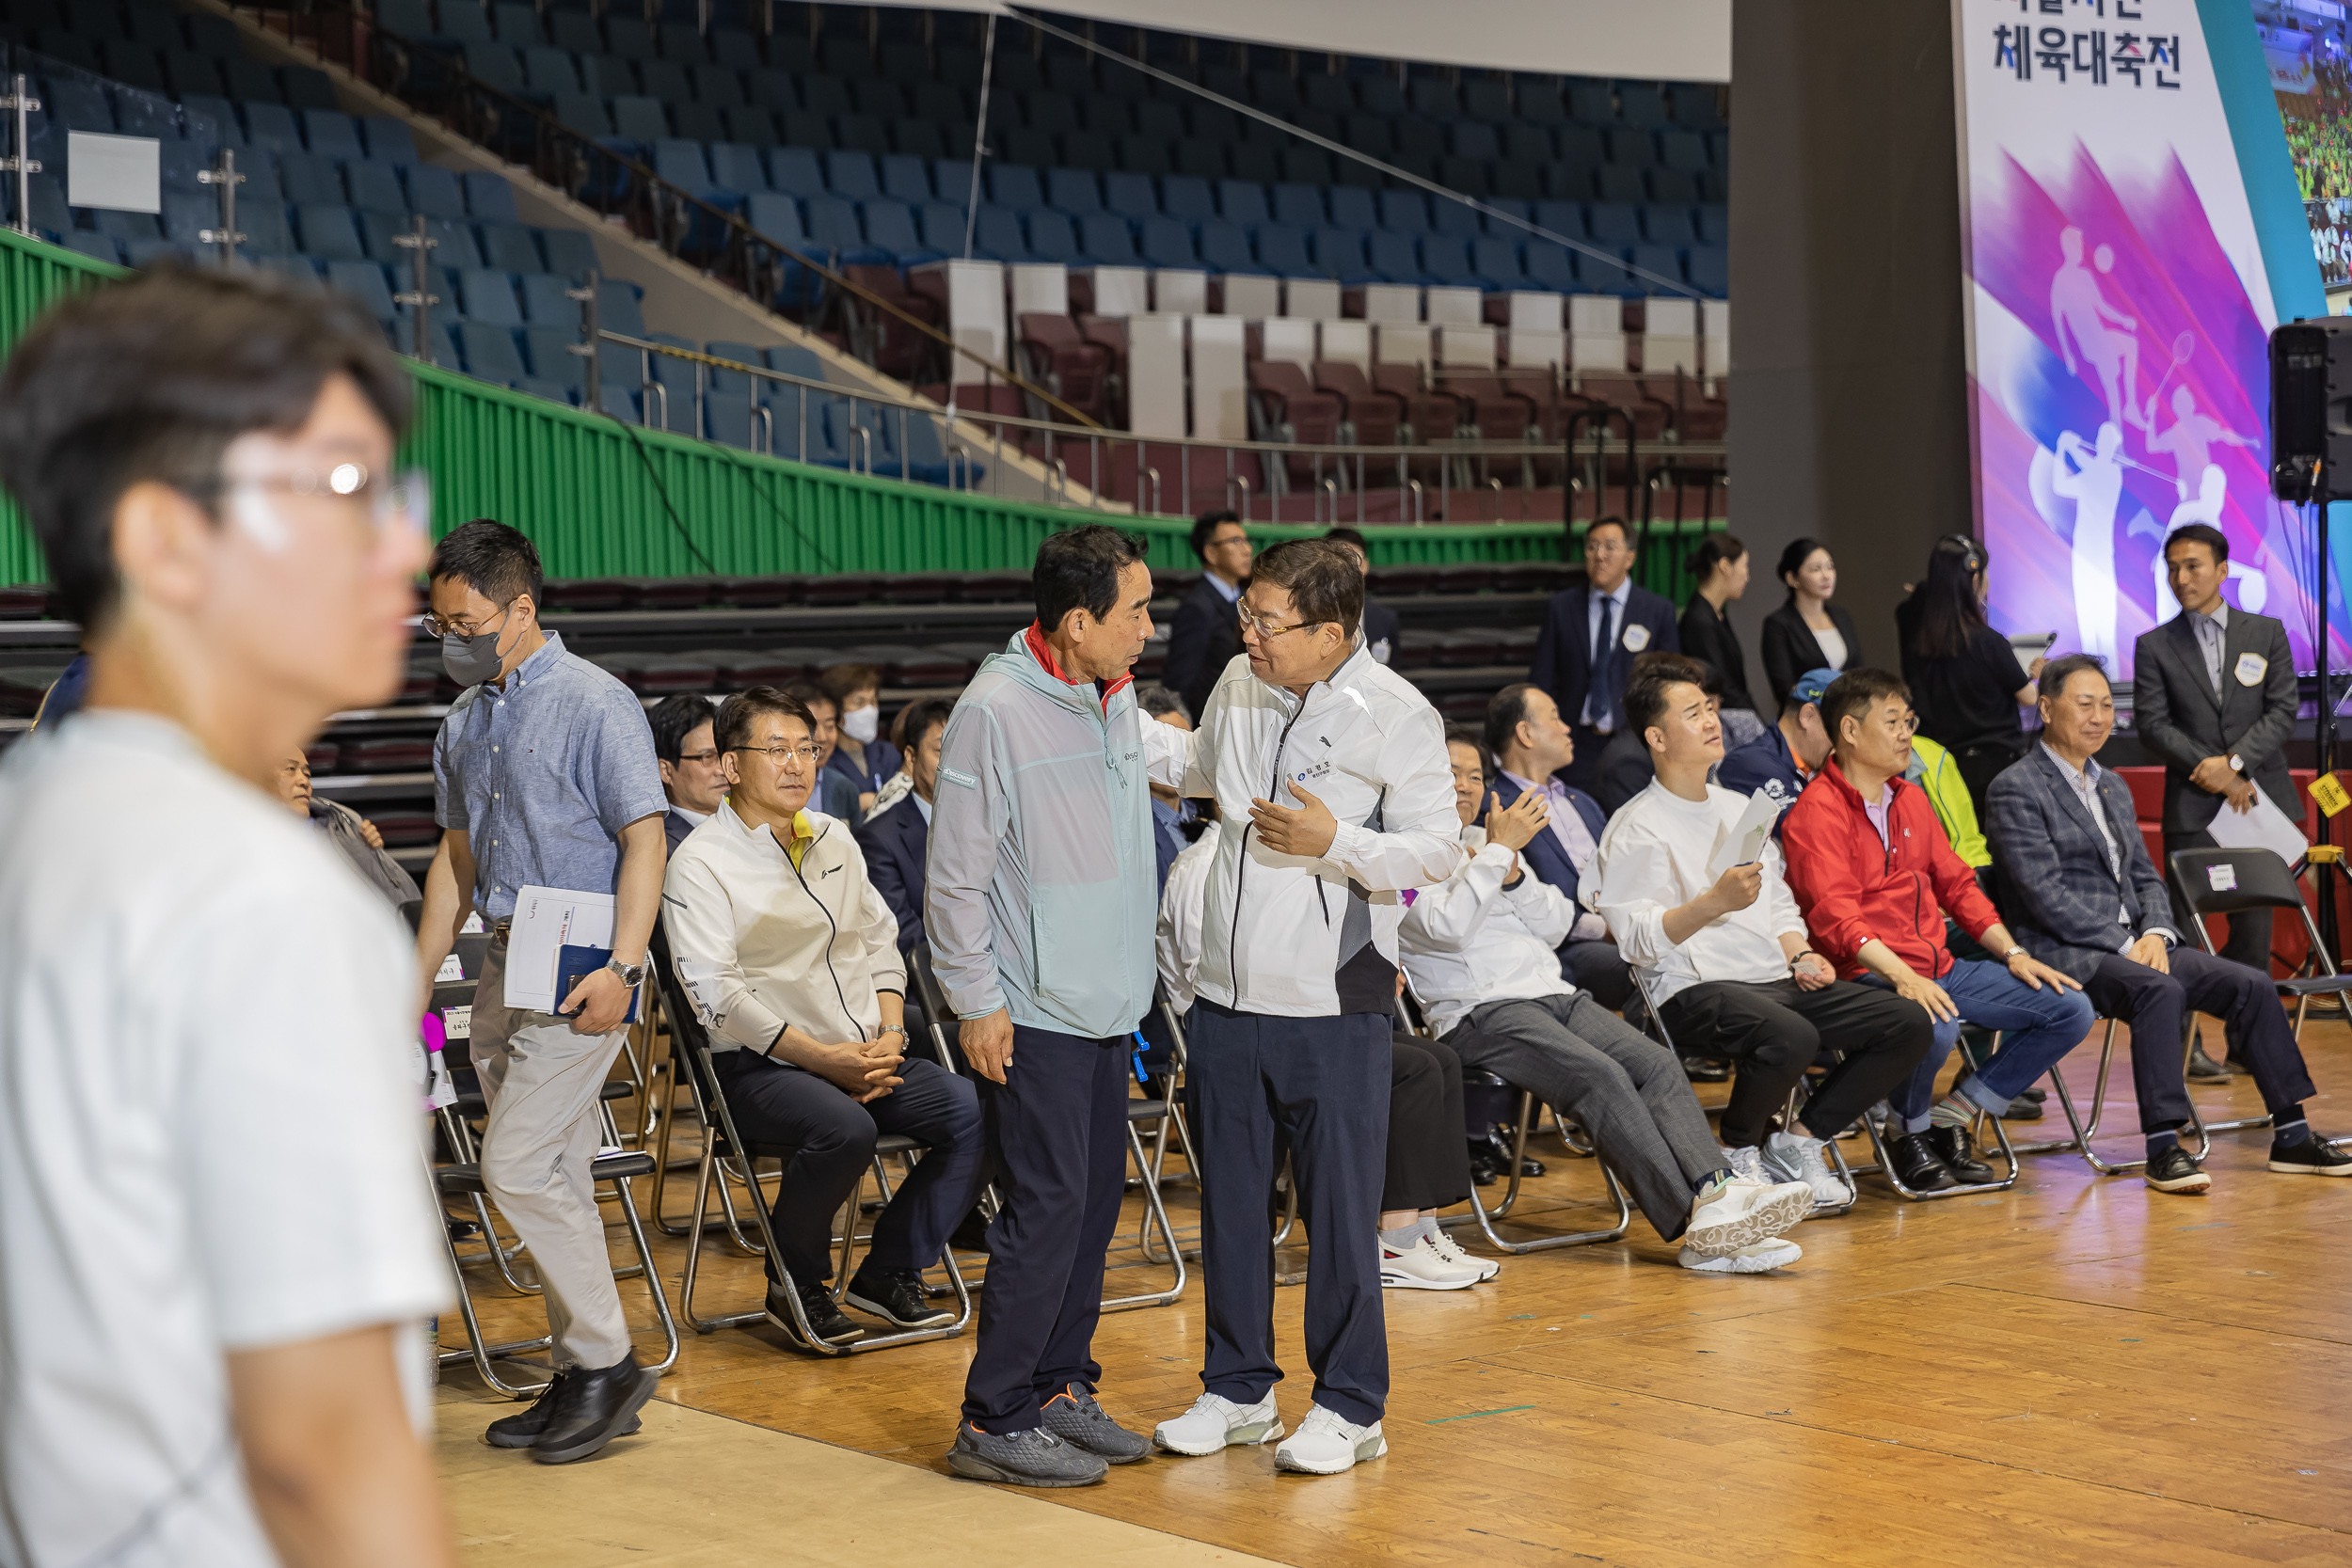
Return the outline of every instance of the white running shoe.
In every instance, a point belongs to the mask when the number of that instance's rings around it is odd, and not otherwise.
[[[1749,1181],[1769,1184],[1777,1179],[1765,1171],[1761,1149],[1755,1146],[1745,1146],[1738,1148],[1724,1148],[1723,1153],[1725,1164],[1740,1178]]]
[[[1381,1285],[1385,1289],[1440,1290],[1447,1291],[1465,1289],[1478,1282],[1480,1275],[1474,1268],[1449,1262],[1427,1236],[1417,1239],[1411,1246],[1400,1250],[1383,1242],[1379,1243]]]
[[[1826,1140],[1776,1131],[1768,1136],[1761,1157],[1773,1180],[1804,1181],[1811,1187],[1817,1204],[1836,1207],[1848,1203],[1854,1196],[1828,1164]]]
[[[1797,1244],[1785,1239],[1775,1238],[1725,1255],[1709,1257],[1686,1246],[1679,1251],[1677,1262],[1685,1269],[1714,1274],[1749,1274],[1766,1272],[1792,1264],[1802,1258],[1802,1250]]]
[[[1360,1461],[1383,1457],[1388,1449],[1379,1421],[1358,1427],[1320,1404],[1313,1406],[1295,1435],[1277,1447],[1275,1458],[1278,1468],[1325,1475],[1343,1473]]]
[[[1482,1282],[1499,1275],[1501,1265],[1499,1261],[1470,1255],[1462,1249],[1447,1230],[1440,1227],[1435,1232],[1432,1240],[1436,1249],[1449,1263],[1476,1270],[1478,1280]]]
[[[1272,1394],[1256,1405],[1243,1406],[1217,1395],[1203,1393],[1184,1415],[1157,1424],[1152,1439],[1159,1448],[1186,1456],[1203,1456],[1235,1445],[1260,1445],[1281,1438],[1285,1433]]]
[[[1691,1217],[1683,1240],[1686,1246],[1705,1256],[1725,1256],[1752,1244],[1779,1235],[1810,1215],[1815,1200],[1813,1188],[1806,1182],[1756,1183],[1739,1179],[1716,1179],[1693,1197]]]

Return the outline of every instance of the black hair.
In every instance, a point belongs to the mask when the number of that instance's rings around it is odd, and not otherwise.
[[[837,709],[846,704],[847,697],[856,691],[869,689],[879,690],[881,684],[881,669],[872,663],[844,662],[826,666],[819,671],[818,682],[834,699]]]
[[[1215,510],[1201,515],[1191,527],[1190,545],[1196,557],[1205,562],[1207,546],[1218,527],[1226,523],[1241,524],[1241,518],[1232,510]]]
[[[1256,557],[1252,571],[1253,581],[1264,581],[1287,590],[1296,615],[1305,624],[1334,623],[1352,639],[1360,622],[1364,594],[1364,576],[1352,548],[1327,539],[1294,539],[1276,544]]]
[[[677,767],[682,759],[684,743],[694,729],[707,722],[715,724],[715,711],[706,698],[689,693],[674,693],[658,704],[647,715],[653,734],[658,759]]]
[[[1593,534],[1604,527],[1614,527],[1619,531],[1623,539],[1629,547],[1638,549],[1638,541],[1633,530],[1625,518],[1612,514],[1596,518],[1587,528],[1584,537],[1588,543]]]
[[[1650,650],[1637,657],[1629,672],[1624,706],[1629,726],[1638,735],[1658,721],[1667,706],[1665,689],[1676,683],[1698,686],[1704,695],[1720,698],[1722,681],[1709,663],[1669,650]]]
[[[919,749],[925,734],[932,728],[946,726],[956,705],[954,699],[928,698],[910,704],[903,709],[896,727],[901,737],[901,750],[910,753]]]
[[[2045,699],[2054,699],[2062,695],[2067,680],[2074,674],[2087,670],[2098,673],[2111,684],[2103,657],[2086,653],[2078,653],[2046,662],[2038,679],[2037,696]]]
[[[1845,717],[1866,718],[1876,702],[1891,696],[1907,703],[1911,700],[1910,688],[1900,677],[1883,671],[1865,667],[1848,671],[1837,677],[1823,693],[1817,707],[1833,746],[1842,739],[1842,721]]]
[[[1693,549],[1687,561],[1687,567],[1695,583],[1703,583],[1713,574],[1719,565],[1739,561],[1747,554],[1747,548],[1742,542],[1727,533],[1709,534]]]
[[[814,737],[815,720],[806,704],[790,689],[758,684],[728,697],[719,710],[714,727],[715,744],[723,753],[736,751],[750,744],[754,721],[763,714],[778,714],[800,721]]]
[[[1145,562],[1148,547],[1145,540],[1104,524],[1089,524],[1048,536],[1039,547],[1032,580],[1038,625],[1042,634],[1056,633],[1072,611],[1082,609],[1098,619],[1109,615],[1118,601],[1120,574],[1127,566]]]
[[[166,483],[209,504],[218,488],[222,451],[239,436],[257,431],[290,433],[305,425],[329,376],[346,374],[396,437],[405,431],[413,397],[412,384],[377,325],[345,296],[327,292],[298,292],[271,273],[197,269],[167,261],[139,276],[77,293],[48,309],[20,340],[0,374],[0,478],[15,497],[40,544],[63,614],[89,630],[103,629],[118,607],[121,585],[113,556],[113,515],[121,494],[143,481]]]
[[[1515,741],[1517,726],[1527,718],[1527,694],[1537,689],[1530,683],[1521,682],[1504,687],[1490,699],[1479,738],[1487,752],[1496,758]]]
[[[2163,550],[2169,560],[2169,550],[2175,543],[2185,542],[2206,545],[2210,548],[2216,565],[2226,564],[2230,559],[2228,540],[2221,531],[2205,523],[2189,523],[2172,531],[2163,541]]]
[[[787,683],[777,689],[810,710],[810,723],[814,725],[813,711],[815,705],[821,704],[835,712],[837,720],[840,710],[839,702],[820,685],[807,680],[801,680]]]
[[[1989,556],[1978,540],[1957,533],[1939,537],[1931,550],[1926,577],[1915,592],[1918,608],[1914,623],[1912,653],[1924,657],[1958,657],[1964,654],[1972,634],[1986,625],[1977,579],[1989,566]]]
[[[1477,754],[1484,776],[1491,783],[1498,776],[1500,766],[1481,726],[1464,722],[1455,722],[1445,725],[1444,739],[1448,744],[1458,744],[1470,748]]]
[[[525,593],[538,605],[544,583],[540,556],[530,539],[513,527],[488,518],[475,518],[453,531],[436,546],[427,569],[428,582],[453,578],[497,605],[510,604]]]
[[[1797,589],[1787,580],[1799,572],[1814,552],[1827,552],[1827,546],[1817,539],[1807,536],[1801,536],[1789,542],[1779,558],[1776,574],[1788,587],[1787,603],[1794,604]]]
[[[1360,530],[1350,526],[1340,526],[1328,529],[1323,537],[1331,542],[1351,546],[1362,554],[1365,561],[1369,562],[1369,542]]]
[[[1188,722],[1194,718],[1182,697],[1165,686],[1155,683],[1137,687],[1135,691],[1135,700],[1143,712],[1155,720],[1171,713],[1183,716]]]

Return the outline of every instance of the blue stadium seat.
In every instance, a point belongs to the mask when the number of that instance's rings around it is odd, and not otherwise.
[[[248,102],[243,105],[247,140],[250,145],[266,148],[276,152],[297,152],[305,150],[299,130],[292,110],[278,103]]]
[[[479,221],[514,224],[520,222],[511,187],[504,176],[494,173],[467,173],[461,179],[468,214]]]
[[[654,382],[669,391],[671,428],[690,428],[698,368],[693,361],[641,351],[623,351],[623,361],[635,367],[634,373],[641,375],[649,367]],[[664,331],[637,334],[649,341],[692,352],[700,352],[700,343]]]
[[[715,357],[765,368],[766,361],[762,351],[755,345],[736,341],[714,341],[705,344],[705,352]],[[767,385],[739,372],[729,372],[713,368],[708,371],[707,386],[712,392],[735,394],[750,398],[759,385]]]
[[[1189,227],[1177,219],[1154,216],[1141,219],[1138,250],[1141,261],[1146,264],[1156,267],[1190,268],[1201,264],[1196,254]]]
[[[973,183],[972,163],[967,159],[933,159],[931,163],[933,187],[937,199],[961,206],[969,203]]]
[[[1255,235],[1255,249],[1263,270],[1283,277],[1313,277],[1327,276],[1309,254],[1305,230],[1268,222],[1261,225]]]
[[[917,229],[914,211],[906,203],[882,197],[862,203],[861,214],[868,245],[889,254],[900,268],[937,259],[937,254],[925,247]]]
[[[1048,205],[1037,169],[1024,165],[1009,164],[991,166],[987,186],[991,198],[995,204],[1025,212]]]
[[[92,213],[91,228],[98,233],[121,241],[163,238],[159,218],[150,214],[101,209]]]
[[[406,168],[405,182],[409,198],[409,210],[432,217],[461,220],[467,216],[462,186],[453,171],[434,166],[421,164]]]
[[[598,265],[593,242],[586,233],[575,229],[543,229],[536,231],[546,260],[548,272],[568,278],[578,278]]]
[[[496,325],[517,328],[524,325],[524,319],[517,302],[512,276],[504,272],[485,268],[462,269],[459,289],[465,315],[471,320]]]
[[[330,287],[355,299],[377,320],[389,326],[396,314],[386,275],[381,266],[371,261],[329,261],[326,280]]]
[[[608,381],[599,389],[598,408],[606,415],[632,425],[640,422],[640,394],[636,388]]]
[[[1385,227],[1377,213],[1374,191],[1360,186],[1341,185],[1330,188],[1327,194],[1331,224],[1335,227],[1366,230]]]
[[[72,230],[65,232],[64,241],[67,247],[110,264],[121,264],[122,257],[119,243],[113,237],[81,230]]]
[[[853,201],[862,201],[881,195],[881,185],[874,160],[867,152],[855,150],[833,150],[824,155],[826,189],[834,196]]]
[[[407,198],[391,166],[379,163],[354,161],[345,164],[342,172],[351,205],[361,210],[405,214],[408,210]]]
[[[709,439],[747,451],[756,450],[758,430],[752,399],[747,394],[712,389],[707,393],[704,402],[705,428],[703,434]]]
[[[1272,221],[1264,183],[1248,180],[1227,179],[1218,182],[1216,186],[1219,214],[1226,220],[1254,230],[1256,227]]]
[[[1490,162],[1501,156],[1502,150],[1494,126],[1473,120],[1456,121],[1451,128],[1449,139],[1454,156],[1475,162]]]
[[[1594,243],[1612,249],[1640,243],[1643,237],[1637,210],[1627,204],[1596,202],[1587,207],[1587,233]]]
[[[1434,232],[1471,238],[1483,231],[1483,219],[1477,209],[1463,201],[1440,197],[1431,198],[1432,217],[1431,229]]]
[[[781,245],[798,248],[806,245],[807,237],[798,200],[791,196],[764,191],[753,193],[747,199],[746,221],[755,231]]]
[[[1113,172],[1103,177],[1104,210],[1138,221],[1158,217],[1160,211],[1158,198],[1150,176],[1132,172]]]
[[[437,242],[431,253],[435,265],[459,270],[482,265],[478,241],[471,227],[462,221],[444,218],[430,218],[427,223],[427,234]]]
[[[1524,266],[1529,284],[1535,289],[1565,293],[1579,290],[1578,259],[1564,246],[1540,240],[1531,240],[1526,246]]]
[[[823,362],[814,350],[803,346],[787,344],[771,348],[767,352],[766,362],[771,369],[780,373],[820,382],[828,380]]]
[[[939,201],[927,201],[916,209],[918,230],[925,248],[944,257],[960,257],[963,254],[966,220],[963,209]]]
[[[1448,286],[1477,285],[1481,277],[1470,260],[1470,242],[1458,236],[1431,234],[1422,237],[1418,244],[1421,270],[1430,283]],[[1383,236],[1375,236],[1375,245]]]
[[[1018,216],[1011,209],[992,203],[979,206],[976,221],[976,253],[981,257],[1005,262],[1034,261]]]
[[[897,153],[882,158],[880,165],[882,186],[886,196],[916,207],[933,198],[933,188],[924,159],[908,154]]]
[[[287,200],[297,205],[344,205],[347,199],[344,184],[333,160],[325,156],[307,153],[290,153],[281,158],[279,170],[281,193]]]
[[[736,142],[716,142],[707,149],[711,182],[719,188],[745,195],[769,189],[768,174],[758,148]]]
[[[1689,245],[1695,237],[1692,225],[1692,209],[1687,206],[1673,206],[1653,204],[1641,209],[1640,219],[1644,234],[1650,243],[1680,247]]]
[[[502,385],[527,378],[530,373],[517,345],[516,333],[512,328],[467,319],[458,323],[454,333],[466,372],[472,376]]]
[[[1688,256],[1688,276],[1692,286],[1711,297],[1723,298],[1729,296],[1727,249],[1720,245],[1705,245],[1692,247]]]
[[[659,178],[694,196],[706,196],[713,184],[701,143],[678,138],[664,137],[654,144],[652,161],[655,173]]]
[[[645,329],[640,303],[643,292],[639,285],[617,279],[602,279],[599,284],[598,306],[600,325],[604,328],[641,338],[644,337]]]
[[[1080,246],[1088,260],[1104,265],[1135,265],[1140,259],[1136,248],[1133,230],[1127,218],[1096,212],[1080,220]],[[1037,215],[1032,216],[1032,226],[1037,222]]]
[[[1618,262],[1589,254],[1579,254],[1576,260],[1578,286],[1582,292],[1628,295],[1645,295],[1652,292],[1652,286],[1635,279]]]
[[[1532,287],[1521,263],[1519,244],[1500,235],[1486,235],[1471,242],[1471,265],[1482,285],[1488,290],[1505,292]]]
[[[525,275],[520,280],[520,292],[525,321],[532,326],[561,331],[577,341],[581,304],[567,297],[567,292],[573,285],[572,280],[549,274]],[[548,373],[543,365],[536,372],[544,376]]]
[[[781,147],[770,150],[767,156],[771,188],[774,191],[802,196],[817,194],[827,189],[824,173],[816,152],[809,149],[797,147]]]
[[[40,93],[48,119],[72,130],[101,134],[114,134],[119,130],[111,103],[103,88],[94,84],[59,77],[45,84]]]
[[[365,157],[357,123],[348,116],[333,110],[309,109],[301,112],[306,143],[310,152],[339,159]]]
[[[1709,246],[1721,246],[1727,244],[1728,231],[1727,208],[1715,205],[1705,205],[1692,210],[1696,231],[1701,242]]]
[[[162,194],[163,228],[166,237],[178,245],[196,246],[201,243],[198,238],[199,231],[217,226],[219,212],[217,197],[211,191],[167,188]],[[33,185],[37,194],[47,182],[36,179]],[[37,211],[35,227],[42,227]]]
[[[1315,234],[1314,254],[1327,274],[1339,277],[1343,283],[1384,280],[1404,285],[1434,281],[1426,274],[1410,237],[1383,230],[1371,233],[1367,247],[1364,235],[1358,231],[1327,230]]]
[[[546,271],[545,259],[532,231],[519,224],[482,224],[477,229],[484,261],[490,269],[512,274],[535,274]]]
[[[298,206],[295,214],[304,254],[328,261],[360,261],[366,257],[350,208],[342,206],[312,205]]]
[[[1272,192],[1272,221],[1312,230],[1331,224],[1320,188],[1296,182],[1283,182],[1274,185]]]
[[[856,205],[843,196],[820,195],[808,198],[804,203],[809,239],[816,247],[834,253],[836,264],[890,263],[889,254],[868,245],[858,220]]]
[[[1240,225],[1219,218],[1211,218],[1200,223],[1199,232],[1200,263],[1211,271],[1221,274],[1257,274],[1266,270],[1251,251],[1247,235]]]
[[[248,204],[241,202],[238,207],[238,228],[248,236],[244,250],[259,255],[290,255],[295,248],[285,205],[278,201],[268,200]]]
[[[1074,263],[1080,260],[1081,252],[1076,234],[1070,220],[1066,215],[1050,209],[1041,209],[1028,214],[1025,227],[1030,251],[1039,261]]]
[[[1630,261],[1645,272],[1676,282],[1685,281],[1680,249],[1669,245],[1644,244],[1632,247]],[[1658,286],[1649,283],[1648,288],[1653,290]]]
[[[1095,176],[1091,171],[1073,168],[1054,168],[1046,172],[1046,203],[1076,219],[1102,212],[1101,191]]]
[[[1162,210],[1167,216],[1191,223],[1200,223],[1218,216],[1214,192],[1206,180],[1187,175],[1170,175],[1161,181]]]
[[[643,145],[647,145],[672,134],[662,106],[657,100],[640,95],[623,94],[612,97],[609,105],[615,133],[620,138]]]
[[[1422,193],[1417,190],[1405,189],[1380,192],[1378,197],[1379,227],[1401,233],[1417,234],[1429,230],[1429,204]]]
[[[1534,202],[1531,215],[1534,223],[1552,233],[1573,239],[1582,239],[1588,236],[1584,208],[1579,203],[1556,200]]]

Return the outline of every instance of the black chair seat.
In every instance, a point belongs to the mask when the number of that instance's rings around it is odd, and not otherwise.
[[[1490,1071],[1466,1065],[1463,1069],[1463,1078],[1466,1085],[1483,1087],[1510,1089],[1515,1087],[1508,1081]]]
[[[2273,980],[2276,990],[2281,995],[2301,996],[2335,993],[2352,993],[2352,974],[2334,975],[2318,975]]]
[[[487,1106],[485,1097],[478,1092],[460,1092],[451,1106],[462,1118],[472,1119],[487,1116]],[[627,1080],[607,1081],[599,1092],[599,1100],[610,1101],[630,1098],[636,1092],[634,1085]]]
[[[599,1181],[648,1175],[655,1169],[654,1157],[648,1153],[631,1151],[599,1156],[592,1161],[592,1180]],[[442,1195],[450,1196],[486,1196],[487,1190],[478,1163],[467,1163],[435,1167],[436,1185]]]
[[[1127,1119],[1132,1123],[1159,1120],[1168,1116],[1168,1101],[1158,1099],[1130,1100],[1127,1103]]]

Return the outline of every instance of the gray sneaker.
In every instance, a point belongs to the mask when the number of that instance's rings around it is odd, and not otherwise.
[[[1041,1428],[1002,1434],[982,1433],[968,1421],[961,1422],[955,1441],[946,1458],[951,1472],[966,1478],[1041,1488],[1075,1487],[1098,1483],[1106,1477],[1106,1461]]]
[[[1143,1436],[1124,1429],[1106,1415],[1084,1383],[1073,1382],[1045,1404],[1041,1414],[1043,1428],[1068,1444],[1114,1465],[1134,1463],[1149,1457],[1150,1442]]]

